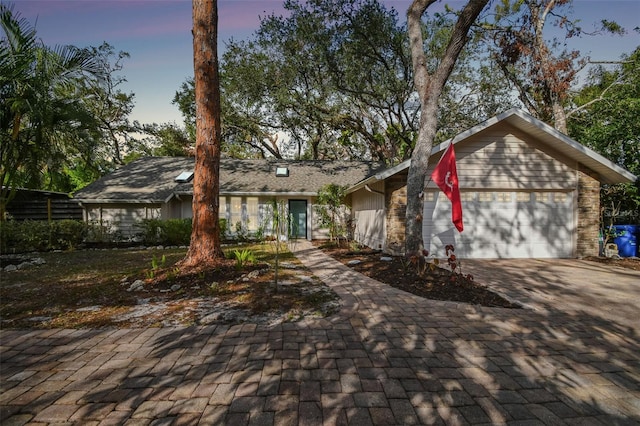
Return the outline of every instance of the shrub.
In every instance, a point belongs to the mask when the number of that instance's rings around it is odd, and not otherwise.
[[[163,236],[163,244],[168,245],[188,245],[190,242],[192,227],[192,223],[191,219],[170,219],[163,222],[162,230]]]
[[[165,221],[157,219],[145,219],[136,226],[141,229],[141,235],[143,243],[147,245],[188,245],[190,240],[192,225],[191,219],[170,219]]]
[[[221,241],[223,241],[227,238],[228,230],[229,232],[229,227],[227,219],[223,218],[219,218],[220,237]]]
[[[81,221],[71,220],[62,220],[51,222],[50,234],[51,236],[50,245],[63,250],[75,248],[84,241],[87,235],[87,225]]]
[[[145,219],[136,225],[137,228],[141,229],[140,236],[144,244],[151,245],[157,245],[161,243],[162,239],[162,221],[158,219]]]
[[[87,234],[88,226],[80,221],[71,220],[53,221],[16,221],[10,220],[8,221],[0,222],[0,251],[3,253],[14,252],[18,253],[22,252],[54,250],[64,250],[73,249],[83,242]]]
[[[86,237],[85,241],[93,243],[116,243],[122,241],[124,239],[120,231],[114,230],[111,224],[107,221],[100,222],[96,221],[93,221],[85,225],[87,226],[86,233]]]

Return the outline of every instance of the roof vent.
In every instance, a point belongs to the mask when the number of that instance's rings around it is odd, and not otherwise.
[[[180,183],[186,183],[190,182],[193,178],[194,174],[192,171],[186,171],[181,173],[175,178],[175,182]]]
[[[276,177],[288,177],[289,175],[289,169],[286,167],[277,167],[276,170]]]

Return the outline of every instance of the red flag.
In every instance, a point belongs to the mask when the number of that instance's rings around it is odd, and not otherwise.
[[[454,148],[451,142],[449,146],[445,151],[442,156],[431,175],[432,179],[450,200],[452,204],[452,221],[459,232],[463,231],[462,209],[456,165]]]

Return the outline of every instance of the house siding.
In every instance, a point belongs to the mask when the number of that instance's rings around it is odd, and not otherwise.
[[[374,184],[370,185],[371,192],[363,188],[352,194],[351,203],[352,213],[352,217],[355,223],[354,232],[353,236],[355,240],[369,247],[380,249],[385,248],[385,203],[386,199],[385,192],[385,183],[382,181]]]
[[[136,236],[140,231],[137,225],[144,219],[160,219],[162,208],[160,204],[142,204],[138,205],[124,204],[97,204],[93,205],[85,205],[85,220],[89,223],[93,223],[108,227],[113,231],[119,232],[123,237],[127,238]]]
[[[226,220],[230,233],[234,235],[237,223],[241,222],[247,226],[250,233],[255,233],[260,227],[266,235],[274,234],[272,219],[272,205],[274,197],[240,196],[232,194],[220,194],[219,217]],[[291,199],[307,201],[307,222],[308,238],[319,239],[329,239],[329,231],[320,225],[318,215],[316,211],[315,197],[275,197],[276,203],[284,202],[286,210],[288,207],[288,201]],[[173,199],[168,209],[170,214],[165,218],[192,218],[192,196],[183,195],[180,200]],[[257,211],[250,211],[248,199],[257,199]]]
[[[574,190],[577,186],[577,179],[574,171],[578,164],[544,148],[542,144],[505,123],[502,123],[475,135],[469,139],[455,145],[455,151],[460,188],[469,189],[526,190]],[[439,155],[431,160],[428,175],[432,172],[440,157]],[[429,180],[427,188],[437,190],[436,184]]]
[[[558,198],[548,194],[558,194],[559,199],[573,199],[577,198],[579,175],[576,171],[579,165],[574,161],[546,146],[534,138],[505,123],[500,123],[455,145],[459,181],[461,190],[472,196],[478,193],[485,193],[495,198],[499,192],[514,197],[516,193],[534,200],[544,196],[551,200]],[[407,169],[386,180],[385,212],[387,225],[384,246],[385,251],[394,254],[404,254],[406,202],[406,191]],[[563,235],[572,233],[578,218],[570,214],[565,218],[541,218],[537,220],[554,221],[544,226],[549,230],[560,227],[564,230]],[[577,251],[582,252],[592,250],[594,229],[592,223],[576,237],[581,242],[585,237],[590,241],[588,250],[581,246]],[[580,221],[586,215],[593,220],[593,213],[585,210],[593,198],[593,190],[584,202],[584,207],[578,207]],[[356,217],[366,213],[367,205],[357,203],[359,190],[354,199],[354,213]],[[427,173],[429,177],[440,157],[440,153],[431,159]],[[428,233],[433,232],[433,224],[425,220],[423,231],[427,240]],[[439,192],[438,187],[428,178],[426,192]],[[358,233],[358,240],[373,248],[377,246],[368,243],[371,238]],[[575,252],[577,242],[572,240],[568,242],[574,249],[569,249],[570,254]],[[564,249],[557,249],[561,256],[566,256]],[[598,180],[592,179],[588,185],[598,184]],[[550,235],[542,235],[538,239],[550,238]],[[466,237],[472,236],[467,232]],[[597,232],[595,241],[597,246]]]

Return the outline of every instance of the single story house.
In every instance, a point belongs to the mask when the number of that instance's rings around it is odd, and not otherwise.
[[[428,176],[450,142],[454,144],[463,211],[464,231],[459,234],[451,222],[451,203],[433,182],[427,182],[424,192],[423,232],[425,247],[438,256],[444,256],[444,245],[453,244],[458,255],[465,258],[567,258],[597,255],[599,250],[600,185],[636,181],[634,175],[521,110],[513,109],[488,120],[433,148],[427,172]],[[269,227],[269,207],[273,200],[285,203],[299,238],[320,239],[328,237],[327,231],[319,226],[315,210],[318,191],[328,183],[349,186],[347,200],[355,226],[355,239],[362,244],[394,254],[402,254],[404,247],[406,200],[406,183],[410,160],[388,169],[372,162],[348,162],[222,159],[220,166],[220,214],[233,227],[238,221],[254,232],[261,226]],[[75,197],[83,206],[85,221],[114,224],[125,236],[136,233],[135,223],[146,218],[191,218],[193,158],[151,157],[137,160],[102,178],[78,192]]]
[[[321,188],[330,183],[352,186],[382,169],[381,165],[373,162],[337,161],[252,160],[220,159],[220,217],[225,218],[232,233],[239,222],[249,233],[256,233],[260,227],[267,235],[271,233],[272,202],[283,203],[293,224],[291,230],[297,238],[316,239],[328,238],[328,231],[320,226],[316,212],[316,199]],[[136,226],[142,219],[176,219],[192,217],[193,173],[195,161],[193,157],[144,157],[123,166],[77,192],[75,198],[83,208],[85,221],[92,223],[106,224],[126,237],[131,237],[140,231]]]
[[[451,222],[451,203],[433,182],[427,182],[424,192],[423,233],[425,248],[443,258],[446,245],[453,244],[457,255],[465,258],[568,258],[599,255],[600,185],[633,182],[636,176],[521,110],[512,109],[482,123],[433,148],[427,172],[429,176],[449,143],[454,143],[463,213],[464,229],[460,234]],[[355,239],[367,245],[396,254],[403,252],[405,235],[406,183],[410,160],[374,174],[349,189],[351,206],[355,221]]]

